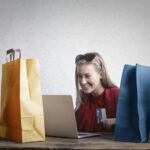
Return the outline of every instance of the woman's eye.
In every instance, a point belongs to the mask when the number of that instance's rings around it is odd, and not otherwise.
[[[78,75],[78,78],[82,78],[82,76],[80,75]]]
[[[91,78],[91,75],[87,75],[81,76],[83,75],[78,75],[78,79],[82,79],[83,77],[87,79]]]
[[[87,75],[84,77],[88,78],[91,78],[91,75]]]

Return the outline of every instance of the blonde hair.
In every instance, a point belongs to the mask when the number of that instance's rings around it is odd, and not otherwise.
[[[75,75],[76,92],[76,108],[77,110],[82,102],[81,93],[79,87],[78,77],[77,72],[77,65],[86,64],[94,64],[96,69],[98,73],[101,73],[102,79],[101,78],[101,83],[104,88],[108,88],[117,87],[111,80],[106,69],[106,66],[104,61],[100,54],[96,52],[90,52],[92,53],[87,53],[83,55],[77,55],[75,61],[76,64]]]

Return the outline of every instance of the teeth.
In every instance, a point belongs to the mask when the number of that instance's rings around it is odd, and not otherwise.
[[[83,88],[87,88],[89,86],[83,86]]]
[[[89,85],[83,85],[82,88],[83,89],[87,90],[89,87]]]
[[[87,87],[83,87],[83,89],[87,89],[89,87],[85,86]]]

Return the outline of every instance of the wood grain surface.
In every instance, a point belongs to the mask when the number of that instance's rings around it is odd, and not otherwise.
[[[40,142],[26,143],[20,144],[22,143],[17,143],[3,139],[0,139],[0,149],[8,149],[6,150],[13,149],[22,149],[31,150],[35,149],[40,150],[75,150],[73,149],[80,150],[102,150],[107,149],[107,150],[111,149],[116,150],[122,149],[121,150],[125,149],[126,150],[150,150],[150,143],[135,143],[121,142],[117,142],[113,140],[113,135],[111,134],[105,134],[105,135],[94,137],[87,138],[81,139],[77,139],[61,138],[51,137],[47,137],[45,142]]]

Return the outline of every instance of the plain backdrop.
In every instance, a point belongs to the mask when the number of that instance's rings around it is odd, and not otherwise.
[[[75,104],[75,84],[74,77],[75,65],[74,60],[76,55],[94,51],[99,52],[103,57],[106,63],[110,75],[113,81],[120,87],[121,76],[124,64],[130,64],[134,65],[138,63],[143,65],[150,66],[150,0],[0,0],[0,64],[6,63],[6,50],[12,48],[20,48],[22,51],[22,58],[38,58],[40,66],[41,82],[42,94],[71,94]],[[1,70],[1,64],[0,69]],[[0,76],[1,77],[1,71]]]

